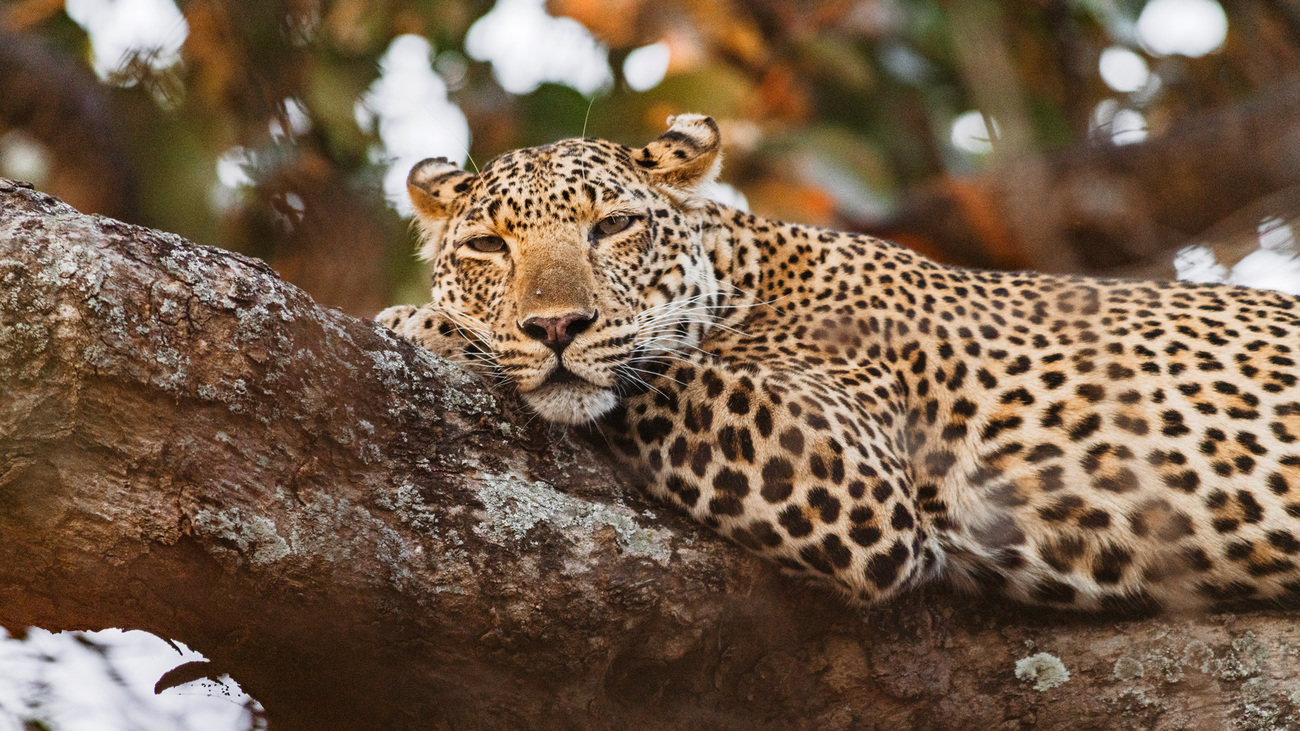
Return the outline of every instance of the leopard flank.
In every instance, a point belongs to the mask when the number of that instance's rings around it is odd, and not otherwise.
[[[786,569],[823,576],[861,602],[878,602],[934,577],[1003,593],[1023,602],[1081,609],[1184,607],[1300,599],[1300,300],[1287,295],[1227,286],[979,271],[943,266],[900,246],[873,238],[769,220],[711,202],[703,193],[720,167],[720,130],[711,118],[683,114],[644,149],[582,138],[506,153],[474,175],[438,158],[415,166],[408,185],[424,235],[421,255],[433,264],[432,304],[389,308],[378,319],[404,337],[509,384],[543,418],[565,424],[594,424],[645,479],[649,492]]]

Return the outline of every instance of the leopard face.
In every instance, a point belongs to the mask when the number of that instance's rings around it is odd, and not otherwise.
[[[712,305],[719,286],[701,242],[698,186],[714,177],[719,160],[719,133],[713,119],[691,116],[678,118],[668,133],[644,148],[636,149],[600,140],[578,139],[506,153],[473,175],[437,158],[415,166],[407,182],[425,238],[421,255],[433,262],[433,298],[449,321],[496,370],[510,379],[526,402],[545,419],[563,423],[586,423],[614,408],[621,397],[642,387],[663,354],[697,346],[704,334],[706,318],[692,316]]]

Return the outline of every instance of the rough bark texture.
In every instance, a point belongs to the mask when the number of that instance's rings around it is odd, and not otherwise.
[[[1126,620],[1037,612],[930,588],[880,610],[856,610],[822,589],[786,577],[646,500],[588,442],[537,422],[452,367],[366,323],[317,306],[259,262],[187,243],[175,236],[82,215],[43,194],[0,180],[0,624],[58,629],[139,628],[195,646],[265,705],[274,728],[720,728],[1283,728],[1300,722],[1300,630],[1290,613],[1265,613]]]

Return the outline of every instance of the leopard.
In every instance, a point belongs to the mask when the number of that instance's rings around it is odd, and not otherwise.
[[[407,186],[420,232],[419,257],[432,264],[432,302],[388,308],[376,318],[397,335],[493,378],[548,423],[599,432],[651,495],[790,572],[823,579],[862,606],[878,605],[928,581],[997,594],[1023,604],[1079,611],[1155,611],[1285,602],[1300,597],[1300,298],[1230,285],[966,269],[943,264],[883,239],[761,217],[713,200],[723,147],[720,126],[711,116],[670,116],[667,131],[640,149],[587,136],[506,152],[473,173],[439,157],[414,165]]]

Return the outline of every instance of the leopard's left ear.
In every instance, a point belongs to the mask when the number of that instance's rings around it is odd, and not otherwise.
[[[696,193],[700,187],[714,181],[721,167],[721,136],[718,124],[708,115],[684,114],[668,117],[669,130],[634,154],[633,162],[658,182],[687,193]]]

